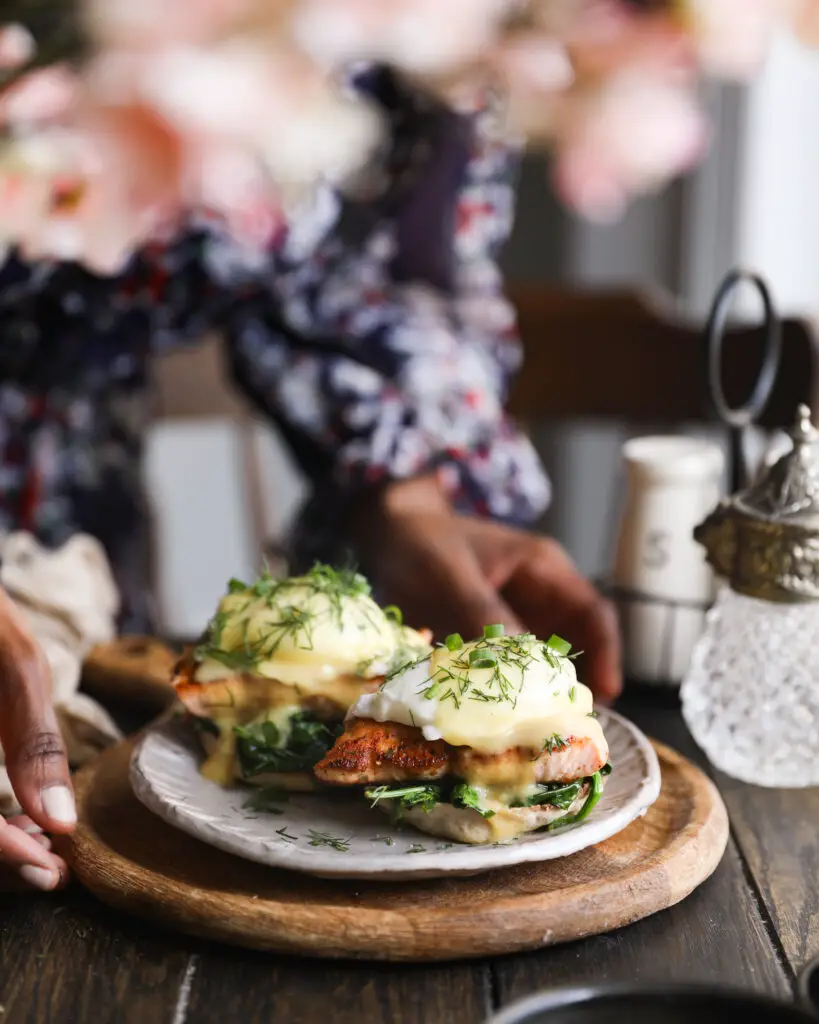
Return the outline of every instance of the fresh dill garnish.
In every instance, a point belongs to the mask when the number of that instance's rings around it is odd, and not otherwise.
[[[345,840],[327,833],[321,833],[311,829],[309,830],[310,840],[309,845],[316,847],[328,847],[338,852],[349,852],[349,848],[350,839]]]
[[[371,842],[381,842],[388,846],[394,846],[394,839],[389,836],[379,836],[371,837]]]
[[[543,645],[542,650],[544,659],[554,671],[560,671],[561,667],[560,658],[553,650],[546,645]]]
[[[408,854],[414,854],[419,853],[426,852],[425,847],[421,844],[414,844],[405,851]]]
[[[297,842],[299,837],[293,835],[288,833],[286,826],[281,829],[276,830],[276,834],[280,836],[284,840],[288,842]]]
[[[306,575],[306,579],[314,589],[340,597],[371,596],[372,589],[367,579],[352,566],[348,566],[336,569],[326,564],[316,562]]]
[[[224,606],[214,615],[194,653],[195,661],[214,660],[235,672],[253,671],[260,661],[272,660],[284,640],[301,649],[313,650],[313,633],[319,619],[332,617],[341,629],[347,621],[363,630],[371,626],[382,627],[381,611],[371,600],[371,587],[367,579],[352,567],[337,568],[317,562],[304,576],[275,578],[266,570],[251,584],[231,579]],[[392,654],[394,665],[399,659],[403,664],[418,654],[405,640]],[[401,611],[392,605],[382,612],[398,631],[403,627]],[[305,590],[312,597],[321,596],[327,600],[317,603],[299,599]],[[370,666],[362,664],[362,673]],[[296,600],[287,600],[291,593]]]
[[[574,685],[569,688],[568,695],[570,701],[573,702],[576,700],[576,688]]]
[[[594,710],[588,713],[587,712],[587,717],[596,718],[600,717],[599,716],[598,712]]]
[[[551,753],[565,749],[567,745],[566,741],[560,736],[557,734],[553,734],[545,740],[542,750],[542,754],[546,752]]]
[[[398,650],[393,658],[391,663],[385,675],[385,679],[382,687],[392,679],[426,660],[427,654],[418,655],[416,651]],[[407,656],[411,653],[411,657]]]
[[[498,626],[486,626],[482,637],[465,645],[460,636],[453,634],[438,648],[447,650],[449,656],[442,660],[438,654],[433,659],[433,667],[419,688],[419,693],[426,699],[443,703],[450,700],[458,709],[465,699],[486,703],[508,702],[515,707],[525,678],[526,671],[540,656],[557,672],[561,669],[560,659],[531,634],[505,635]]]

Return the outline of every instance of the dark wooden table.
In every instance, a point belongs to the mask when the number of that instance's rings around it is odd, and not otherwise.
[[[533,953],[481,961],[424,966],[395,966],[356,962],[318,961],[263,955],[166,933],[111,911],[74,885],[61,895],[0,896],[0,1024],[108,1024],[250,1024],[264,1022],[297,1024],[480,1024],[493,1009],[546,987],[589,982],[669,980],[718,982],[789,998],[796,972],[819,951],[819,791],[776,791],[756,789],[716,774],[716,778],[731,815],[732,833],[727,853],[714,876],[682,904],[615,933]],[[675,697],[630,688],[618,708],[651,735],[704,764],[681,719]]]

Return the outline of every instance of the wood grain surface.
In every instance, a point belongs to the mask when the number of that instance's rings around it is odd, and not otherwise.
[[[772,789],[750,786],[718,773],[714,773],[729,809],[735,835],[742,848],[756,893],[768,916],[778,951],[796,974],[805,964],[819,955],[819,788],[796,790]]]
[[[496,871],[472,878],[389,884],[328,881],[274,870],[226,855],[164,824],[139,804],[130,789],[126,771],[133,743],[126,743],[107,752],[75,778],[81,820],[67,853],[79,880],[106,903],[189,933],[255,948],[316,956],[421,961],[475,957],[542,947],[612,930],[678,903],[715,870],[724,852],[728,836],[727,813],[715,787],[695,766],[669,748],[657,745],[664,780],[661,796],[645,816],[614,838],[569,858]]]
[[[819,858],[819,788],[790,790],[755,787],[729,777],[711,766],[702,750],[698,748],[679,714],[679,696],[674,692],[664,695],[631,683],[617,708],[645,731],[661,736],[713,778],[726,804],[731,824],[731,847],[736,846],[750,896],[745,898],[747,910],[738,913],[736,901],[732,901],[730,911],[736,929],[740,921],[759,922],[774,950],[774,955],[792,981],[806,963],[819,955]],[[745,953],[740,978],[750,957]],[[757,984],[764,974],[756,973]]]

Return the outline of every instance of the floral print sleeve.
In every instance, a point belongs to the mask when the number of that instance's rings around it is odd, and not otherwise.
[[[338,555],[338,526],[345,501],[366,486],[435,471],[458,509],[521,524],[533,520],[548,502],[548,485],[532,446],[503,412],[510,376],[519,368],[520,350],[513,310],[504,297],[496,259],[511,227],[515,153],[492,139],[487,116],[470,123],[463,162],[449,161],[459,175],[455,186],[437,197],[421,196],[402,213],[378,223],[356,247],[347,245],[343,231],[336,230],[305,259],[294,259],[284,244],[271,285],[276,301],[266,289],[234,311],[228,326],[235,375],[242,389],[276,419],[316,487],[294,534],[292,556],[297,564]],[[417,223],[439,243],[408,255]],[[438,273],[437,262],[449,265]]]
[[[0,267],[0,530],[28,529],[44,544],[57,545],[79,530],[100,538],[108,553],[126,602],[125,624],[136,631],[147,629],[148,524],[140,470],[142,440],[149,421],[148,391],[151,356],[221,328],[236,381],[262,412],[276,420],[315,489],[299,521],[293,543],[294,561],[335,557],[332,542],[346,500],[370,485],[432,471],[439,474],[458,508],[515,522],[531,520],[545,504],[548,487],[531,447],[502,411],[509,379],[518,366],[519,349],[512,312],[503,297],[496,258],[510,227],[515,153],[492,140],[484,119],[434,119],[419,99],[381,75],[372,90],[391,122],[392,145],[384,160],[382,198],[342,202],[328,187],[275,232],[253,263],[210,223],[197,224],[171,244],[145,250],[118,280],[99,279],[75,265],[30,266],[13,257]],[[425,145],[429,156],[417,174],[404,173]]]

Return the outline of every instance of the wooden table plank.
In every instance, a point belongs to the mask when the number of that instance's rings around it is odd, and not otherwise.
[[[791,983],[776,954],[746,879],[736,848],[732,843],[715,875],[679,905],[614,933],[532,954],[497,960],[494,965],[495,987],[501,1005],[551,986],[597,984],[606,982],[705,981],[736,985],[783,996],[790,995]]]
[[[0,904],[0,1004],[5,1008],[0,1020],[6,1024],[173,1024],[180,986],[189,957],[176,940],[111,913],[78,888],[73,888],[64,894],[5,896]]]
[[[364,963],[335,963],[278,957],[218,948],[199,956],[193,978],[188,1005],[188,1024],[220,1024],[234,1020],[249,1024],[315,1024],[331,1020],[335,1024],[481,1024],[491,1011],[489,965],[480,963],[433,965],[389,966]]]
[[[819,955],[819,892],[815,883],[819,875],[819,788],[796,790],[769,789],[749,786],[714,769],[692,739],[680,715],[678,697],[673,694],[654,694],[642,688],[629,687],[618,708],[648,732],[667,742],[701,765],[715,781],[728,808],[732,833],[751,879],[751,884],[768,931],[792,972],[797,974],[807,962]]]
[[[776,938],[793,971],[798,973],[808,961],[819,954],[819,788],[795,791],[766,789],[749,786],[715,771],[714,777],[728,808],[733,832],[752,876],[754,886],[770,917]]]

